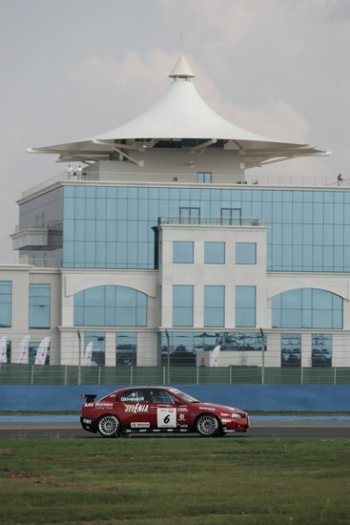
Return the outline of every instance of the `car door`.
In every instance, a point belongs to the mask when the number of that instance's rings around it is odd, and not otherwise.
[[[171,431],[180,428],[186,429],[188,422],[188,411],[185,405],[179,402],[176,397],[166,390],[158,389],[153,389],[149,391],[151,422],[151,427],[158,431]]]
[[[147,394],[143,389],[136,388],[120,394],[118,401],[118,414],[124,428],[132,430],[146,430],[151,428],[151,412]]]

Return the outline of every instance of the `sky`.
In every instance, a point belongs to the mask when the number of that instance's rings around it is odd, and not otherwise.
[[[195,87],[210,106],[231,122],[250,131],[281,140],[311,144],[333,153],[330,157],[293,160],[259,168],[256,176],[309,177],[333,181],[339,173],[350,182],[349,122],[350,118],[350,0],[98,0],[0,0],[0,181],[0,263],[14,262],[17,257],[9,237],[19,222],[17,201],[25,190],[63,172],[67,165],[56,162],[56,155],[29,154],[25,149],[82,139],[107,131],[125,123],[155,103],[170,85],[168,76],[180,53],[184,53],[195,75]]]

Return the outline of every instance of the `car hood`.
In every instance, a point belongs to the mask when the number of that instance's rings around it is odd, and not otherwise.
[[[202,408],[206,409],[219,412],[227,412],[244,413],[244,411],[234,407],[230,406],[225,406],[212,403],[200,402],[194,405],[198,408],[204,407]]]

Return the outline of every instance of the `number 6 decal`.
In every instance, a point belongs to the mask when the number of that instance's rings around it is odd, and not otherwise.
[[[162,428],[166,427],[173,428],[177,426],[176,421],[176,408],[157,408],[157,426],[158,428]]]

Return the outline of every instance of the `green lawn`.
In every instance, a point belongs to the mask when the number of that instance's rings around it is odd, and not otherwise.
[[[115,524],[204,525],[252,525],[314,524],[323,525],[350,524],[350,440],[224,438],[218,439],[189,438],[185,437],[104,439],[50,438],[23,439],[0,439],[0,522],[5,525],[40,524],[74,524],[109,525]]]

